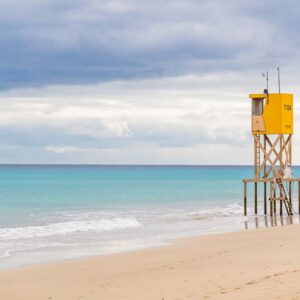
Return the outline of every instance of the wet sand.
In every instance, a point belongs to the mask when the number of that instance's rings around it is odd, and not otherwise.
[[[300,225],[295,225],[254,230],[182,239],[175,241],[172,245],[139,251],[38,265],[9,270],[0,271],[0,300],[7,300],[77,300],[84,299],[95,300],[103,299],[107,300],[126,299],[134,300],[149,299],[167,300],[186,299],[300,299]]]

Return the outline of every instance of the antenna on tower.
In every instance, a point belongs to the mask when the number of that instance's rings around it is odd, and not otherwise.
[[[268,94],[269,86],[269,78],[268,71],[265,72],[267,73],[261,73],[262,77],[266,78],[266,90],[263,91],[265,92],[263,93]]]
[[[277,67],[278,82],[279,95],[281,92],[281,87],[280,82],[281,84],[280,79],[280,69],[281,68]]]

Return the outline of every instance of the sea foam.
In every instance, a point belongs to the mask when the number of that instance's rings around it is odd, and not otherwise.
[[[39,226],[32,226],[13,228],[0,228],[0,241],[4,241],[22,239],[27,239],[39,237],[46,237],[54,235],[63,235],[75,233],[92,232],[102,232],[107,231],[120,230],[128,228],[135,228],[143,225],[134,218],[121,218],[105,219],[103,218],[98,220],[78,221],[61,222]]]

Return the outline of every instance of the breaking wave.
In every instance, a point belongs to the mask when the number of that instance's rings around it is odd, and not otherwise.
[[[75,233],[92,232],[103,232],[107,231],[120,230],[130,228],[135,228],[143,225],[134,218],[116,218],[112,219],[106,219],[83,221],[74,221],[54,223],[41,226],[33,226],[13,228],[0,228],[0,241],[4,241],[22,239],[27,239],[39,237],[46,237],[54,235],[63,235]]]

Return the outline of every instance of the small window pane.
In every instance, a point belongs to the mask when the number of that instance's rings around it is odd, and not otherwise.
[[[255,115],[262,115],[263,113],[263,99],[258,100],[256,99],[257,100],[252,100],[252,114]]]

